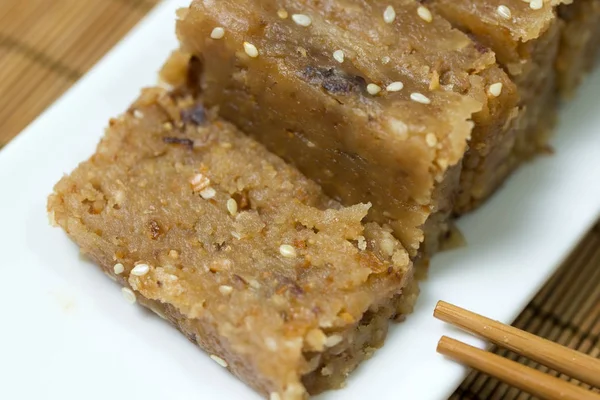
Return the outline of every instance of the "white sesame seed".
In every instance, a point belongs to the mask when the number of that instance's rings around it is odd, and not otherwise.
[[[210,355],[210,358],[218,364],[223,367],[226,368],[228,367],[228,363],[223,359],[215,355]]]
[[[386,89],[389,92],[397,92],[403,89],[404,88],[404,84],[402,82],[398,81],[397,82],[393,82],[388,85]]]
[[[113,270],[115,274],[122,274],[120,273],[124,272],[124,267],[122,263],[118,263],[114,265]]]
[[[381,87],[375,84],[372,83],[367,85],[367,92],[372,95],[376,95],[382,91]]]
[[[230,286],[226,285],[222,285],[219,287],[219,291],[221,294],[226,296],[231,294],[233,292],[233,288]]]
[[[168,253],[170,257],[175,259],[179,258],[179,254],[178,251],[172,249],[172,250],[168,251],[170,252]]]
[[[259,53],[257,47],[252,44],[248,42],[244,42],[243,44],[244,50],[247,55],[252,58],[254,58],[258,57]]]
[[[150,269],[149,265],[145,264],[138,264],[131,270],[131,274],[137,276],[142,276],[146,275],[149,271]]]
[[[343,337],[339,335],[330,335],[325,341],[325,346],[328,347],[332,347],[340,343],[343,339]]]
[[[126,301],[127,301],[132,304],[134,304],[136,301],[136,296],[134,292],[130,289],[126,287],[121,288],[122,294]]]
[[[304,14],[293,14],[292,16],[292,20],[298,25],[305,27],[307,27],[311,25],[312,21],[310,17]]]
[[[500,82],[496,82],[498,83],[491,84],[488,89],[489,94],[493,96],[493,97],[497,97],[501,95],[503,88],[503,84]]]
[[[215,27],[212,31],[210,37],[213,39],[220,39],[224,37],[225,33],[224,29],[221,27]]]
[[[141,111],[136,109],[133,113],[134,117],[138,119],[142,119],[144,117],[144,113]]]
[[[275,392],[271,392],[269,398],[269,400],[281,400],[281,398],[279,394]]]
[[[286,244],[284,244],[279,247],[279,251],[281,255],[287,258],[293,258],[297,256],[296,250],[293,246]]]
[[[269,337],[268,336],[265,340],[265,344],[269,350],[274,351],[276,351],[278,347],[277,343],[273,338]]]
[[[207,187],[200,192],[200,196],[204,199],[206,199],[206,200],[214,198],[216,194],[216,190],[211,187]]]
[[[382,56],[381,62],[384,64],[388,64],[391,60],[389,56],[384,56],[383,58]]]
[[[228,211],[232,216],[236,215],[236,214],[238,210],[238,205],[235,199],[231,198],[227,200],[226,206]]]
[[[501,5],[499,6],[498,6],[496,11],[499,16],[506,20],[510,20],[512,17],[512,13],[510,9],[510,8],[505,5]]]
[[[417,10],[417,13],[420,18],[427,22],[431,22],[433,18],[432,14],[429,9],[423,6],[419,6]]]
[[[344,52],[341,50],[337,50],[333,52],[333,57],[337,62],[342,63],[344,62],[345,56]]]
[[[435,147],[437,144],[437,137],[432,133],[428,133],[425,138],[426,143],[431,147]]]
[[[534,10],[539,10],[543,8],[543,0],[531,0],[529,3],[530,8]]]
[[[429,98],[422,94],[417,92],[413,93],[411,93],[410,98],[414,101],[423,104],[430,104],[431,102],[431,100]]]
[[[239,233],[235,231],[232,231],[231,234],[235,239],[240,240],[242,237],[243,236]]]
[[[279,9],[277,13],[278,17],[282,19],[286,19],[288,16],[288,12],[284,9]]]
[[[196,192],[200,191],[204,189],[210,185],[210,180],[202,174],[200,173],[199,173],[195,175],[189,181],[192,186],[193,190]]]
[[[396,17],[396,13],[393,7],[390,4],[385,10],[383,14],[383,18],[385,23],[390,24],[394,22]]]
[[[254,289],[258,289],[262,286],[261,285],[257,280],[253,279],[252,279],[248,281],[250,287],[252,287]]]

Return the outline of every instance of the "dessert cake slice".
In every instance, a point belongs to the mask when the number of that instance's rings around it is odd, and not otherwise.
[[[558,76],[558,86],[561,92],[567,96],[572,95],[586,73],[595,64],[600,46],[600,0],[578,0],[570,4],[561,5],[558,9],[559,16],[564,22],[561,38],[561,44],[556,65]]]
[[[488,0],[484,1],[462,0],[424,0],[421,2],[449,20],[454,26],[473,36],[483,45],[491,48],[496,54],[499,62],[517,85],[520,98],[519,130],[513,139],[495,148],[505,152],[499,175],[504,177],[524,160],[540,152],[547,151],[549,133],[555,122],[558,99],[558,88],[564,93],[570,93],[593,61],[595,52],[600,45],[598,26],[600,25],[600,3],[596,0]],[[483,183],[480,199],[492,194],[499,182],[492,180]],[[469,202],[467,198],[462,198],[457,201],[459,211],[465,211],[477,205]],[[491,149],[490,157],[496,157],[495,150]]]
[[[47,204],[50,216],[103,270],[121,284],[126,299],[143,304],[174,324],[192,341],[211,354],[213,359],[270,399],[303,399],[310,393],[341,385],[349,372],[384,342],[389,320],[410,311],[417,294],[408,253],[386,228],[374,223],[361,223],[371,205],[361,203],[347,208],[323,195],[319,186],[228,123],[220,119],[183,92],[147,89],[125,115],[113,120],[95,154],[57,184]]]
[[[435,252],[438,237],[447,229],[447,221],[458,187],[464,153],[473,134],[472,149],[483,155],[510,134],[517,99],[513,84],[495,62],[495,55],[413,0],[396,1],[393,7],[386,1],[346,0],[253,0],[198,0],[179,13],[178,32],[183,51],[191,53],[202,62],[203,68],[197,80],[207,104],[219,106],[220,113],[320,184],[328,194],[344,203],[372,202],[369,219],[390,225],[411,256],[416,256],[426,233],[428,241],[423,252]],[[483,163],[478,156],[465,165],[474,172]],[[473,174],[466,173],[462,190],[470,192]],[[472,118],[478,121],[474,131]]]

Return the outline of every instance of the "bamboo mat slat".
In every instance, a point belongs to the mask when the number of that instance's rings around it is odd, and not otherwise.
[[[0,5],[0,148],[8,142],[77,80],[154,6],[160,0],[1,0]],[[595,356],[600,357],[600,225],[591,231],[560,269],[515,321],[517,327]],[[452,396],[451,400],[466,399],[526,400],[532,397],[483,374],[472,372]],[[494,349],[499,354],[562,378],[569,379],[507,351]]]

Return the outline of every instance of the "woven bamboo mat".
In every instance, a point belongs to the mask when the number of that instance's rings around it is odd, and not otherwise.
[[[159,0],[1,0],[0,5],[0,147],[10,140],[76,81],[143,16],[156,4]],[[600,356],[600,224],[586,238],[515,322],[518,327],[596,356]],[[472,372],[451,399],[526,399],[531,397],[482,374]],[[501,354],[517,360],[516,355],[496,350]]]

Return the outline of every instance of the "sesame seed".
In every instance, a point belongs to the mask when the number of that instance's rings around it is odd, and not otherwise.
[[[262,286],[261,285],[257,280],[253,279],[249,280],[249,286],[253,288],[254,289],[258,289]]]
[[[342,342],[343,338],[342,336],[338,335],[330,335],[325,341],[325,346],[328,347],[332,347]]]
[[[497,97],[501,95],[503,88],[503,84],[500,82],[496,82],[498,83],[491,84],[488,89],[489,94],[493,96],[493,97]]]
[[[429,133],[425,136],[425,140],[429,147],[435,147],[437,144],[437,138],[434,133]]]
[[[288,16],[288,12],[284,9],[279,9],[277,13],[278,17],[282,19],[286,19]]]
[[[134,304],[136,301],[136,296],[134,292],[130,289],[126,287],[121,288],[122,294],[126,301],[127,301],[132,304]]]
[[[195,175],[189,181],[192,186],[193,192],[197,192],[201,191],[206,188],[210,185],[210,179],[206,177],[203,174],[199,173]]]
[[[216,193],[215,189],[214,189],[211,187],[207,187],[200,192],[200,195],[202,198],[207,200],[215,197]]]
[[[252,44],[248,42],[244,42],[243,44],[244,50],[247,55],[252,58],[254,58],[258,57],[259,53],[257,47]]]
[[[389,92],[397,92],[403,89],[404,88],[404,84],[402,82],[396,81],[398,82],[393,82],[387,86],[386,90]]]
[[[293,14],[292,16],[292,20],[298,25],[305,27],[307,27],[311,25],[312,21],[310,17],[304,14]]]
[[[333,52],[333,57],[337,62],[342,63],[344,62],[345,56],[344,52],[341,50],[337,50]]]
[[[396,13],[393,7],[390,4],[385,10],[383,14],[383,18],[385,23],[389,24],[393,23],[396,17]]]
[[[141,111],[136,109],[136,110],[133,111],[133,113],[134,117],[138,119],[142,119],[144,117],[144,113]]]
[[[414,101],[423,104],[430,104],[431,102],[431,100],[429,98],[422,94],[417,92],[413,93],[411,93],[410,98]]]
[[[383,58],[382,56],[381,62],[384,64],[388,64],[391,60],[389,56],[384,56]]]
[[[122,263],[118,263],[114,265],[113,270],[115,274],[122,274],[120,273],[124,272],[124,267]]]
[[[231,286],[225,285],[221,285],[219,288],[219,292],[223,295],[229,295],[233,292],[233,288]]]
[[[180,258],[179,257],[179,253],[175,250],[170,250],[169,252],[169,256],[174,259]]]
[[[240,240],[242,237],[243,236],[239,233],[235,231],[232,231],[231,234],[235,239]]]
[[[423,6],[419,6],[417,10],[417,13],[420,18],[427,22],[432,22],[433,17],[432,14],[429,9]]]
[[[543,8],[543,0],[531,0],[529,3],[530,8],[534,10],[539,10]]]
[[[279,247],[279,251],[281,255],[287,258],[293,258],[297,256],[296,250],[293,246],[286,244],[284,244]]]
[[[212,31],[210,37],[213,39],[220,39],[224,37],[225,33],[224,29],[221,27],[215,27]]]
[[[142,276],[146,275],[149,271],[150,269],[149,265],[145,264],[138,264],[131,270],[131,274],[137,276]]]
[[[275,392],[271,392],[269,398],[269,400],[281,400],[281,398],[279,394]]]
[[[223,367],[226,368],[228,367],[228,363],[223,359],[215,355],[210,355],[210,358],[218,364]]]
[[[505,5],[501,5],[499,6],[498,6],[496,11],[499,16],[506,20],[510,20],[512,17],[512,13],[510,9],[510,8]]]
[[[274,351],[276,351],[278,347],[277,344],[277,343],[273,338],[269,337],[268,336],[265,340],[265,344],[269,350]]]
[[[238,210],[238,205],[235,199],[231,198],[227,200],[226,206],[228,211],[232,216],[236,214]]]
[[[375,84],[372,83],[367,85],[367,92],[372,95],[376,95],[382,91],[381,87]]]

